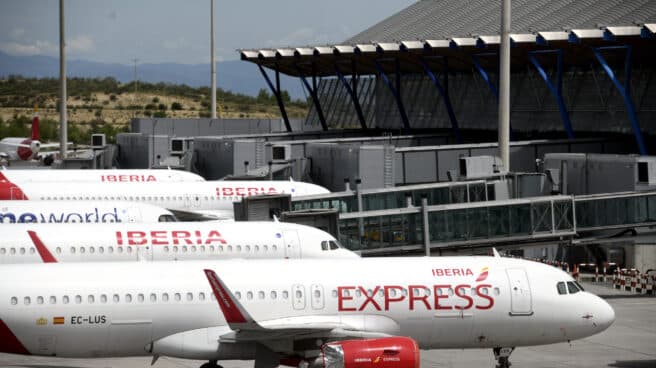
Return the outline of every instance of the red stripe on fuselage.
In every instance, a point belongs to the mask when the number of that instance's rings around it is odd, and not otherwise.
[[[16,185],[9,180],[1,171],[0,173],[0,200],[26,200],[28,199],[24,193],[22,192],[21,188]]]
[[[57,259],[53,256],[45,245],[34,231],[28,230],[28,233],[44,263],[57,263]]]
[[[25,347],[18,339],[4,322],[1,318],[0,321],[0,352],[14,354],[31,355],[29,351]]]

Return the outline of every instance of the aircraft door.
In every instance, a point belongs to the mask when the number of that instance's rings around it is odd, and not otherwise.
[[[149,245],[140,245],[142,246],[137,246],[137,260],[142,261],[152,261],[154,257],[154,249]]]
[[[129,223],[132,223],[141,222],[141,214],[139,209],[134,207],[129,207],[127,210],[127,219]]]
[[[302,310],[306,308],[306,303],[305,290],[304,286],[299,284],[296,284],[292,286],[292,294],[293,308],[297,310]]]
[[[293,230],[284,230],[283,233],[285,252],[285,258],[301,258],[301,254],[300,245],[299,239],[297,231]]]
[[[510,315],[532,315],[532,300],[529,282],[526,273],[524,269],[507,269],[506,271],[509,281],[511,297],[511,308]]]
[[[311,287],[311,301],[312,309],[319,310],[324,308],[324,294],[323,287],[320,285],[316,284],[312,284]]]
[[[112,320],[109,330],[109,340],[107,345],[107,349],[110,355],[122,356],[137,355],[142,355],[144,351],[145,346],[152,341],[152,320],[132,320],[118,321]]]

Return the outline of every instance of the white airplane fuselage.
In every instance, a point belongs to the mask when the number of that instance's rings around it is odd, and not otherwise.
[[[375,258],[352,260],[255,260],[128,263],[6,265],[0,268],[0,335],[0,351],[27,354],[68,357],[130,356],[155,354],[194,359],[254,359],[254,345],[258,340],[230,342],[231,332],[202,270],[214,270],[251,316],[263,326],[340,324],[348,327],[331,331],[329,337],[306,335],[316,349],[316,340],[339,339],[340,333],[352,334],[356,331],[364,336],[408,336],[416,340],[422,349],[510,347],[556,343],[585,337],[604,331],[614,320],[614,310],[602,299],[583,291],[559,294],[556,283],[574,282],[569,275],[550,266],[523,260],[487,257],[442,257],[438,258]],[[286,341],[282,336],[276,351],[287,356],[303,354],[301,340]]]
[[[5,169],[0,171],[0,180],[5,180],[13,183],[36,182],[83,182],[112,183],[121,182],[126,183],[149,182],[178,182],[205,181],[204,178],[197,174],[181,170],[159,169],[37,169]]]
[[[341,247],[333,236],[321,230],[305,225],[281,222],[170,222],[143,224],[18,224],[3,227],[0,243],[0,264],[25,263],[41,263],[52,256],[56,262],[64,263],[73,262],[155,261],[212,260],[234,258],[358,258],[356,254]]]

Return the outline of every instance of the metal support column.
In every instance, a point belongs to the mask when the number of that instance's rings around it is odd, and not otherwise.
[[[563,98],[562,91],[563,58],[563,52],[562,48],[557,50],[544,50],[532,51],[528,53],[529,58],[532,63],[533,64],[551,92],[554,96],[558,105],[561,118],[567,135],[569,139],[574,139],[574,134],[569,117],[569,115]],[[548,53],[556,53],[557,57],[557,69],[556,84],[555,86],[538,60],[536,56],[538,54],[546,54]]]
[[[315,67],[313,62],[312,64],[312,87],[310,85],[301,69],[298,65],[296,67],[302,82],[309,91],[319,118],[323,131],[327,131],[328,129],[325,117],[323,111],[321,107],[320,102],[316,93],[317,88],[316,84],[316,80]]]
[[[336,74],[351,97],[362,129],[365,130],[367,129],[366,123],[359,101],[356,93],[355,93],[342,73],[336,63],[335,63],[334,67]]]
[[[395,98],[402,120],[406,133],[410,131],[409,121],[400,94],[400,85],[395,88],[383,69],[378,60],[374,60],[374,64],[384,82],[388,87],[392,93]],[[396,64],[397,70],[396,69],[397,78],[397,82],[401,81],[399,77],[400,72],[398,64]]]
[[[626,106],[628,116],[631,123],[638,147],[641,155],[647,155],[648,153],[646,146],[644,142],[637,115],[631,96],[630,82],[631,78],[632,49],[632,45],[624,45],[622,46],[611,46],[592,48],[594,54],[597,59],[623,98]],[[601,54],[601,51],[608,50],[617,50],[622,49],[626,50],[625,64],[625,79],[623,86],[605,59]]]
[[[280,83],[279,72],[277,66],[275,70],[276,76],[276,85],[275,88],[264,68],[259,64],[257,64],[267,84],[276,98],[282,116],[286,127],[287,132],[292,132],[291,126],[284,106],[280,92]]]
[[[456,138],[457,143],[462,143],[462,139],[455,114],[450,99],[448,85],[448,59],[444,56],[444,87],[440,82],[437,75],[433,72],[426,61],[422,58],[418,59],[423,67],[425,72],[432,81],[435,86],[442,97],[444,103],[452,126],[453,133]]]

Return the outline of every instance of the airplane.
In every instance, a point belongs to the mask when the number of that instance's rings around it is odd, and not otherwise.
[[[0,170],[0,181],[4,181],[16,183],[31,182],[105,182],[109,183],[120,182],[175,182],[206,181],[203,177],[197,174],[182,170],[160,169],[9,169],[4,168]]]
[[[99,201],[104,200],[148,203],[168,209],[181,221],[196,220],[229,219],[234,217],[233,202],[239,201],[246,196],[266,194],[289,194],[293,197],[329,193],[327,189],[315,184],[292,181],[230,181],[180,182],[104,182],[100,183],[84,182],[30,182],[14,183],[8,180],[0,180],[0,200],[42,200],[65,201]]]
[[[9,161],[14,160],[19,160],[28,161],[37,158],[39,153],[42,148],[48,148],[59,147],[59,143],[52,143],[44,144],[40,142],[39,123],[38,108],[35,107],[35,111],[33,116],[31,128],[31,135],[29,138],[25,137],[7,137],[0,140],[0,159]]]
[[[190,260],[203,260],[234,258],[354,258],[358,255],[342,247],[333,236],[321,230],[305,225],[282,222],[215,222],[131,224],[18,224],[2,228],[2,238],[0,242],[0,264],[55,262],[59,263],[84,262]]]
[[[419,349],[462,348],[490,348],[499,367],[508,368],[510,353],[517,347],[567,342],[600,333],[613,324],[615,313],[611,306],[602,299],[586,291],[568,274],[554,267],[526,260],[500,257],[496,251],[494,256],[375,258],[333,260],[321,259],[285,260],[248,260],[4,265],[0,269],[0,280],[11,280],[0,287],[0,352],[61,357],[106,357],[153,356],[153,364],[161,356],[208,361],[201,368],[216,368],[221,360],[254,360],[257,368],[275,367],[280,364],[301,367],[419,367]],[[328,365],[336,356],[342,365]]]
[[[145,223],[178,221],[169,210],[150,204],[121,201],[24,201],[8,201],[0,200],[0,224],[33,223]],[[2,229],[3,236],[9,229]]]

